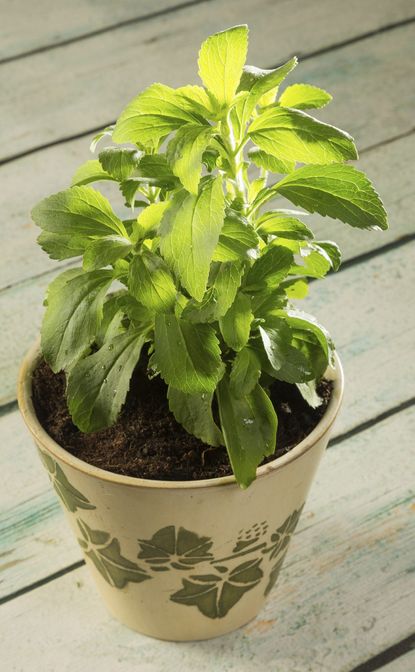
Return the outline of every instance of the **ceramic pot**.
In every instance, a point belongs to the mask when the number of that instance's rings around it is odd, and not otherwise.
[[[207,639],[227,633],[247,623],[256,616],[276,581],[318,465],[327,444],[332,426],[340,406],[343,388],[343,375],[340,361],[336,357],[336,368],[326,373],[334,382],[334,391],[325,415],[310,435],[287,454],[257,469],[257,480],[247,490],[240,490],[233,477],[185,482],[155,481],[118,475],[92,466],[73,456],[56,443],[41,426],[35,414],[31,397],[31,377],[39,357],[39,349],[35,345],[25,358],[20,372],[18,394],[19,406],[71,526],[78,540],[97,586],[110,612],[129,627],[156,638],[180,641]]]

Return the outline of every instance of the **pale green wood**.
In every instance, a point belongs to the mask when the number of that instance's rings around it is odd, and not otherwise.
[[[345,368],[346,386],[344,405],[334,431],[336,436],[407,400],[413,393],[413,382],[415,375],[415,361],[413,357],[403,357],[402,353],[410,352],[414,342],[415,314],[406,310],[412,299],[412,288],[415,282],[414,243],[374,259],[368,263],[355,266],[313,287],[312,298],[303,304],[332,330]],[[0,595],[7,594],[48,575],[79,559],[79,552],[60,524],[61,517],[54,496],[43,474],[30,438],[17,411],[0,416],[0,434],[4,436],[2,452],[0,456],[0,473],[8,473],[9,477],[0,494],[0,537],[3,541],[0,552],[14,551],[5,561],[18,561],[7,573],[7,584],[0,585]],[[57,545],[48,545],[44,539],[53,539]],[[12,309],[18,309],[15,299],[10,305]],[[21,318],[22,310],[15,319],[15,326]]]
[[[197,81],[196,58],[202,39],[211,32],[242,21],[249,23],[251,30],[250,61],[262,66],[270,66],[279,62],[295,51],[308,52],[362,34],[361,21],[371,17],[368,3],[364,12],[358,12],[361,2],[325,1],[324,8],[318,3],[285,3],[285,14],[279,3],[267,3],[266,11],[259,11],[257,4],[247,0],[230,0],[219,3],[207,3],[171,14],[166,19],[140,23],[59,48],[51,55],[47,52],[5,64],[0,71],[0,88],[2,95],[0,117],[13,120],[13,124],[5,123],[0,127],[0,159],[112,122],[136,92],[154,81],[175,85]],[[348,46],[305,63],[297,76],[333,90],[335,94],[345,84],[349,97],[336,102],[333,107],[333,117],[340,126],[344,123],[363,145],[372,144],[413,127],[414,90],[406,83],[411,80],[415,48],[413,25],[407,25]],[[369,105],[370,115],[362,116],[362,109]],[[336,13],[342,20],[331,20]],[[320,23],[321,14],[327,19]],[[378,4],[371,0],[370,7]],[[338,113],[343,105],[343,114]]]
[[[97,30],[107,29],[120,22],[139,19],[163,10],[176,11],[177,5],[185,4],[187,0],[154,0],[150,3],[133,0],[124,0],[118,3],[107,0],[92,3],[87,0],[73,0],[69,3],[53,0],[38,0],[35,13],[32,4],[29,0],[0,0],[0,13],[2,17],[0,53],[0,59],[9,58],[31,50],[59,44],[65,40],[79,38]],[[385,25],[401,21],[413,16],[414,12],[413,3],[409,0],[401,0],[392,4],[387,0],[366,0],[365,11],[361,13],[359,3],[355,0],[349,4],[347,15],[359,17],[358,26],[360,31],[375,30]],[[343,33],[345,27],[342,22],[331,23],[329,32],[327,23],[333,11],[333,2],[318,0],[314,5],[316,18],[323,42],[331,38],[344,39]],[[297,14],[304,10],[304,3],[290,1],[274,0],[274,4],[279,4],[281,16],[286,19],[291,14]],[[223,11],[224,2],[210,2],[212,12]],[[263,0],[257,0],[256,5],[258,12],[262,10],[262,4],[266,9],[268,4]],[[240,12],[245,9],[244,3],[240,3]],[[235,15],[234,22],[239,20]]]
[[[4,605],[0,611],[2,660],[5,669],[38,672],[59,667],[60,672],[71,672],[89,669],[111,672],[116,668],[146,672],[234,670],[250,672],[256,667],[266,672],[345,672],[410,634],[412,625],[408,617],[415,607],[415,575],[413,571],[413,540],[415,529],[411,451],[415,429],[415,412],[413,408],[395,416],[329,450],[323,461],[277,587],[272,591],[268,603],[257,619],[241,630],[220,639],[183,645],[156,641],[132,632],[107,616],[85,568],[73,572]],[[67,562],[67,552],[65,546],[60,553]]]
[[[415,649],[399,658],[386,665],[381,668],[381,672],[414,672],[415,668]]]
[[[0,0],[0,13],[2,17],[0,51],[0,60],[14,57],[37,49],[59,44],[64,41],[79,38],[91,32],[104,29],[123,21],[142,18],[161,10],[172,8],[180,4],[180,0],[154,0],[150,3],[133,0],[124,0],[120,3],[109,0],[99,0],[99,2],[91,2],[87,0],[72,0],[68,3],[63,0],[37,0],[35,9],[31,0]],[[399,11],[404,17],[406,8],[402,6]]]

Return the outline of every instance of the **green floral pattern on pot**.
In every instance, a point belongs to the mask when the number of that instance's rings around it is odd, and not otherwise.
[[[194,606],[205,616],[212,619],[223,618],[245,594],[260,584],[263,579],[268,579],[263,594],[268,595],[276,582],[286,554],[289,542],[299,520],[303,506],[290,514],[278,528],[269,535],[269,524],[265,521],[254,524],[251,528],[239,530],[231,553],[224,557],[215,551],[214,539],[179,526],[169,525],[158,530],[148,539],[139,538],[137,559],[141,561],[140,565],[122,553],[119,540],[106,531],[92,528],[82,519],[76,515],[76,522],[80,533],[78,541],[86,556],[94,565],[104,580],[114,588],[123,589],[130,583],[138,583],[157,578],[158,573],[178,570],[189,575],[181,578],[181,587],[172,591],[169,597],[171,601],[184,606]],[[39,451],[57,493],[66,509],[75,515],[78,509],[97,509],[78,489],[71,484],[60,466],[46,453]]]

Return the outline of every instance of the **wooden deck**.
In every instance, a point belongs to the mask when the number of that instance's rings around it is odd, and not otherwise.
[[[0,0],[1,15],[0,34],[0,200],[2,216],[2,263],[0,269],[0,431],[2,436],[0,458],[0,666],[6,672],[130,672],[221,671],[312,672],[413,672],[415,668],[415,502],[413,498],[415,414],[414,300],[415,242],[413,158],[415,154],[415,6],[412,0],[217,0],[122,2],[79,0],[71,2]],[[342,224],[313,219],[317,233],[338,241],[344,252],[343,269],[312,290],[306,306],[331,330],[345,366],[347,388],[343,412],[294,539],[279,583],[257,620],[235,633],[211,642],[187,644],[162,643],[140,636],[119,625],[104,612],[47,478],[18,413],[15,400],[16,375],[21,357],[38,332],[42,311],[42,296],[57,267],[34,244],[37,232],[27,213],[38,198],[67,186],[75,167],[87,158],[90,135],[114,120],[128,99],[155,79],[175,86],[196,80],[195,57],[201,40],[213,31],[246,21],[251,28],[250,63],[271,68],[296,53],[302,58],[294,79],[321,85],[336,97],[320,117],[352,132],[361,151],[360,165],[376,183],[391,217],[388,233],[352,231]]]

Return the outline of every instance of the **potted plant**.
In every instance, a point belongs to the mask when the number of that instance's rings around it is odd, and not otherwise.
[[[307,295],[307,281],[339,269],[340,252],[335,242],[316,240],[303,215],[316,212],[362,229],[387,229],[386,212],[367,176],[344,162],[358,158],[353,139],[345,132],[315,119],[304,110],[324,107],[332,96],[309,84],[292,84],[279,95],[279,86],[297,64],[295,57],[272,71],[245,65],[248,37],[247,26],[237,26],[207,38],[199,53],[199,73],[203,86],[186,85],[176,89],[154,83],[130,102],[114,126],[108,127],[93,140],[93,150],[103,137],[113,143],[77,170],[70,188],[41,201],[33,210],[33,221],[42,228],[39,243],[52,259],[65,260],[82,256],[82,265],[66,268],[48,287],[40,348],[35,345],[24,361],[19,379],[19,405],[104,599],[113,614],[132,628],[156,637],[177,640],[209,638],[235,629],[254,617],[275,582],[341,402],[343,382],[341,367],[328,332],[311,316],[297,309],[296,301]],[[123,197],[115,209],[91,184],[102,180]],[[282,196],[302,210],[287,209],[283,202],[269,203]]]

